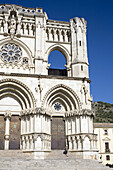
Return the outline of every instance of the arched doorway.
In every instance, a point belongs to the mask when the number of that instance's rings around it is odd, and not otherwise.
[[[59,51],[57,50],[52,51],[49,55],[48,60],[48,64],[50,64],[50,66],[48,71],[48,75],[63,76],[67,76],[67,71],[65,66],[67,62],[64,55]]]
[[[71,133],[72,129],[71,122],[71,118],[69,122],[68,120],[68,126],[67,124],[66,120],[65,120],[68,115],[74,114],[75,110],[80,108],[80,102],[78,97],[74,91],[69,87],[65,85],[61,84],[58,84],[49,90],[46,94],[43,100],[43,104],[42,102],[43,107],[50,111],[52,119],[51,122],[51,149],[64,149],[65,146],[67,141],[66,141],[68,136],[67,132],[67,130],[70,135]]]
[[[20,149],[20,135],[21,127],[19,115],[21,110],[21,107],[17,100],[11,95],[4,95],[2,99],[0,101],[0,120],[2,120],[2,125],[4,130],[1,129],[2,133],[2,136],[0,138],[2,138],[2,146],[0,146],[0,149]],[[10,115],[10,116],[8,115],[9,113]],[[8,147],[6,146],[9,145]],[[4,140],[5,138],[5,142]]]
[[[20,149],[20,145],[21,129],[21,120],[20,113],[21,111],[26,109],[33,108],[35,104],[35,100],[33,95],[29,88],[26,85],[19,81],[14,79],[5,79],[0,81],[0,149]]]

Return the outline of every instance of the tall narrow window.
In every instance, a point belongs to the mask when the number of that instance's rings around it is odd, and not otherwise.
[[[105,144],[105,152],[110,152],[109,145],[109,143],[107,141]]]
[[[79,46],[81,46],[81,41],[79,41]]]
[[[81,65],[81,71],[83,71],[83,65]]]

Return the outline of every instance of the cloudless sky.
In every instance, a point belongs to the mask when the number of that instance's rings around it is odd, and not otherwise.
[[[90,67],[90,78],[92,82],[91,83],[91,92],[94,101],[101,101],[106,102],[113,103],[113,0],[1,0],[0,3],[5,4],[5,3],[10,4],[23,5],[21,6],[34,8],[36,7],[40,7],[44,9],[44,10],[47,14],[49,19],[53,19],[57,20],[68,21],[72,18],[77,17],[84,17],[87,21],[88,22],[87,27],[87,37],[88,51],[88,55]]]

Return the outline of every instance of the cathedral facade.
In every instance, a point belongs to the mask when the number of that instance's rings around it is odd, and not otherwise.
[[[97,159],[98,155],[97,148],[97,137],[93,131],[93,120],[94,114],[91,109],[91,105],[92,99],[90,95],[90,84],[88,68],[89,66],[87,54],[86,29],[87,24],[84,18],[80,18],[76,17],[67,22],[53,20],[49,20],[46,13],[40,8],[33,9],[31,8],[25,8],[21,6],[5,4],[6,5],[0,5],[0,149],[20,149],[24,152],[30,152],[36,156],[43,157],[50,153],[52,149],[62,150],[67,144],[70,151],[84,158]],[[48,61],[49,54],[56,49],[63,54],[66,60],[65,70],[60,70],[50,69],[50,64]]]

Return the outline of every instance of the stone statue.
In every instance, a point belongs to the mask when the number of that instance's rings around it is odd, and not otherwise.
[[[10,22],[10,26],[9,27],[11,36],[13,39],[13,37],[15,33],[16,27],[16,21],[14,15],[12,15]]]

